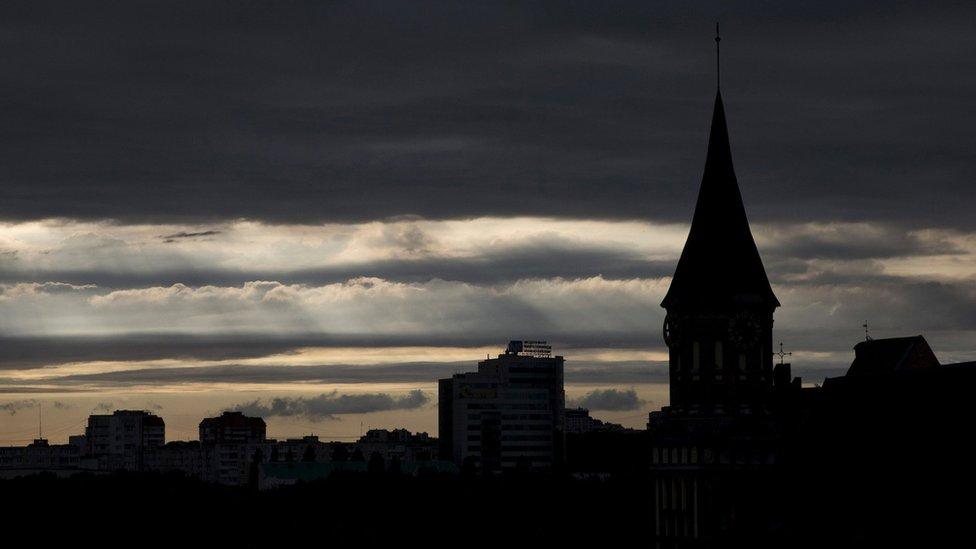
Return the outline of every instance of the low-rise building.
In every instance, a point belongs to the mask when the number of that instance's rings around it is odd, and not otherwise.
[[[149,469],[158,472],[164,473],[181,472],[191,477],[203,478],[203,471],[204,467],[202,446],[199,441],[174,441],[166,444],[155,451]]]
[[[438,456],[438,439],[429,436],[427,432],[413,433],[406,429],[395,429],[391,430],[379,429],[370,429],[355,444],[368,459],[375,454],[381,456],[386,462],[395,458],[404,461],[429,461]]]
[[[577,408],[573,409],[566,409],[564,413],[565,423],[565,430],[567,434],[582,434],[592,432],[616,432],[633,431],[619,424],[607,422],[594,418],[590,414],[588,409],[584,408]]]
[[[27,446],[13,447],[0,447],[0,468],[8,472],[16,471],[20,474],[30,474],[42,471],[73,470],[78,468],[80,455],[77,447],[69,444],[49,444],[48,440],[42,438],[35,440]]]

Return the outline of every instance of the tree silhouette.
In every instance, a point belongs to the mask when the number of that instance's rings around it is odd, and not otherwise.
[[[472,456],[466,456],[462,461],[461,472],[463,476],[470,477],[477,475],[477,464],[476,459]]]
[[[248,482],[248,486],[253,489],[257,489],[259,484],[259,475],[260,465],[264,460],[263,452],[261,448],[256,448],[252,456],[249,469]]]
[[[371,453],[368,463],[367,469],[369,473],[374,474],[382,474],[385,470],[385,461],[382,455],[378,452],[375,451]]]
[[[332,444],[331,459],[336,462],[343,462],[347,461],[349,457],[348,450],[344,444],[336,442]]]

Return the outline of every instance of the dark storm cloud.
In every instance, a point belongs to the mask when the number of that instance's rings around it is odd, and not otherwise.
[[[88,390],[63,387],[55,387],[57,388],[21,385],[2,385],[0,388],[0,394],[39,394],[62,393],[81,393],[86,392]]]
[[[559,277],[569,279],[602,276],[607,279],[625,279],[670,276],[674,267],[672,260],[648,260],[627,249],[592,247],[554,240],[550,242],[526,242],[519,246],[487,251],[481,255],[467,258],[425,257],[414,259],[390,259],[298,270],[228,269],[215,266],[196,267],[191,264],[177,270],[162,264],[159,270],[132,272],[118,269],[27,271],[0,270],[0,283],[30,282],[41,278],[77,284],[88,284],[104,288],[135,288],[170,285],[179,283],[191,286],[237,286],[253,280],[272,280],[287,284],[323,285],[365,276],[400,282],[425,282],[435,279],[480,284],[498,284],[522,279]],[[52,286],[47,291],[58,290]]]
[[[925,256],[962,253],[960,249],[943,235],[926,238],[891,225],[843,225],[835,227],[828,226],[821,229],[805,226],[774,225],[768,229],[772,234],[769,241],[763,248],[764,254],[781,259],[813,259],[854,260]]]
[[[185,368],[165,367],[67,375],[45,379],[45,383],[55,386],[90,386],[99,387],[153,385],[229,383],[254,384],[305,383],[430,383],[454,373],[476,369],[477,357],[473,356],[471,361],[443,362],[413,362],[372,365],[353,365],[341,364],[281,366],[277,365],[226,365]],[[659,383],[667,380],[666,365],[647,362],[607,362],[599,363],[574,361],[574,365],[566,371],[566,383]],[[8,385],[17,382],[9,378],[0,378],[0,385]]]
[[[481,334],[465,336],[432,333],[421,336],[398,334],[342,335],[310,334],[287,337],[217,334],[206,336],[192,336],[184,334],[122,334],[111,337],[0,337],[0,370],[32,369],[71,362],[108,361],[138,361],[172,359],[197,360],[232,360],[292,352],[304,347],[353,347],[376,348],[399,346],[469,346],[502,345],[512,334],[504,334],[504,328],[492,328]],[[569,350],[609,344],[621,348],[639,348],[648,344],[647,332],[596,334],[581,333],[561,335],[553,340],[557,348]],[[164,369],[156,368],[136,375],[149,375],[153,372],[172,371],[174,375],[207,376],[207,370]],[[325,380],[346,379],[334,370],[335,378],[321,378]],[[297,366],[289,369],[292,374],[301,375]],[[367,376],[369,371],[365,369],[352,374]],[[261,372],[241,367],[243,372]],[[272,371],[271,376],[285,373]],[[403,381],[417,381],[415,377]]]
[[[307,347],[353,347],[376,348],[399,346],[424,346],[477,347],[495,345],[502,349],[511,335],[505,333],[505,327],[486,327],[483,333],[466,335],[429,333],[421,336],[410,334],[368,334],[354,335],[298,334],[287,337],[223,334],[196,336],[184,334],[121,334],[109,337],[82,337],[60,336],[38,337],[0,337],[0,370],[33,369],[72,362],[107,361],[143,361],[167,359],[202,360],[229,360],[258,357],[291,352]],[[564,333],[551,340],[556,348],[567,350],[599,346],[611,346],[625,349],[646,347],[649,338],[646,332],[580,333]],[[172,369],[173,374],[198,375],[183,369]],[[261,371],[242,366],[244,372],[256,373]],[[289,370],[296,374],[302,370],[293,369]]]
[[[265,339],[230,335],[226,336],[197,337],[184,334],[164,334],[142,335],[137,334],[108,337],[41,337],[0,337],[0,370],[39,368],[46,365],[99,360],[142,361],[164,359],[196,359],[200,360],[245,358],[265,356],[328,340],[327,338],[295,337],[284,340],[272,338]]]
[[[181,239],[191,239],[212,236],[218,235],[222,233],[222,231],[216,230],[206,230],[208,231],[188,232],[183,231],[172,234],[158,237],[166,242],[174,242]]]
[[[261,417],[284,417],[301,416],[311,420],[338,419],[339,415],[368,413],[395,410],[408,410],[420,408],[430,402],[430,398],[421,390],[414,390],[404,395],[393,395],[385,393],[341,394],[335,391],[312,397],[276,397],[266,401],[261,399],[237,405],[231,408],[249,415]]]
[[[84,374],[74,374],[44,378],[44,387],[22,385],[16,378],[0,377],[0,393],[48,393],[81,392],[144,386],[168,386],[188,384],[317,384],[431,383],[455,373],[476,370],[477,356],[468,361],[440,362],[403,362],[368,365],[333,364],[311,365],[240,365],[236,364],[190,367],[157,367]],[[567,385],[625,385],[666,384],[668,380],[667,362],[653,361],[592,361],[575,359],[570,349],[565,375]],[[824,378],[844,375],[853,357],[852,351],[849,357],[842,354],[830,360],[806,359],[793,366],[793,374],[801,376],[807,382],[821,382]],[[597,390],[572,405],[608,410],[605,406],[620,405],[629,398],[625,391]],[[942,353],[945,338],[930,338],[945,363],[966,359],[967,355],[954,359],[952,353]],[[777,335],[791,341],[802,340],[807,334],[779,330]],[[842,338],[842,334],[830,333],[824,338],[830,343]],[[105,403],[101,408],[111,408],[111,403]]]
[[[342,364],[282,366],[278,365],[228,365],[181,368],[164,367],[57,376],[44,379],[45,389],[21,385],[16,379],[0,377],[0,393],[63,392],[78,392],[141,386],[168,386],[188,384],[264,384],[273,385],[289,383],[302,384],[329,383],[354,384],[393,383],[431,383],[459,372],[476,370],[477,356],[468,361],[446,362],[410,362],[373,365],[350,365]],[[635,361],[590,362],[573,360],[570,355],[571,366],[566,367],[566,384],[658,384],[667,382],[667,363]]]
[[[689,219],[701,169],[714,80],[711,29],[717,18],[725,27],[723,83],[742,188],[753,219],[878,219],[906,225],[974,226],[969,210],[976,194],[972,185],[976,78],[971,3],[820,2],[812,4],[645,2],[533,2],[529,3],[367,2],[212,3],[208,2],[30,2],[5,2],[0,10],[0,86],[0,218],[17,219],[48,217],[109,218],[126,222],[255,218],[276,221],[373,219],[406,214],[435,218],[522,214],[606,218]]]
[[[63,376],[44,381],[53,385],[78,384],[103,387],[118,386],[197,383],[241,383],[248,384],[307,383],[426,383],[473,366],[476,360],[464,363],[438,362],[422,363],[403,363],[374,366],[346,365],[339,364],[302,366],[258,366],[228,365],[185,368],[150,368]]]

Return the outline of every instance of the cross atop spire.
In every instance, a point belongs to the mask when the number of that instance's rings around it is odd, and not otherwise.
[[[783,342],[779,342],[779,351],[773,354],[779,358],[779,364],[783,366],[785,357],[792,355],[792,352],[784,352]]]
[[[716,48],[716,88],[720,90],[720,44],[721,40],[720,33],[719,24],[720,23],[716,22],[715,40]]]

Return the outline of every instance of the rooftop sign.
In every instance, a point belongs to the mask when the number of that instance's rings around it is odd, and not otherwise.
[[[519,354],[525,356],[542,357],[547,358],[551,356],[551,346],[545,341],[515,340],[509,342],[506,353],[513,354]]]

